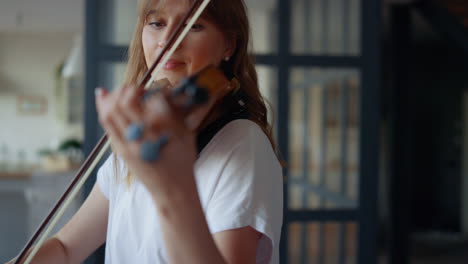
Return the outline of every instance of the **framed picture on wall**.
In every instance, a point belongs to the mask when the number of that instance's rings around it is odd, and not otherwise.
[[[47,113],[47,99],[43,96],[19,95],[21,96],[17,96],[17,110],[18,114],[23,115],[43,115]]]

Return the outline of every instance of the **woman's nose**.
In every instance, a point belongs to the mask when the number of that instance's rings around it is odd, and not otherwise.
[[[158,49],[162,49],[167,45],[168,41],[167,39],[163,39],[165,40],[161,40],[157,42],[157,47]],[[183,40],[176,49],[177,50],[179,50],[182,46],[184,42]]]
[[[162,40],[157,43],[158,48],[162,48],[166,45],[167,41],[166,40]]]
[[[158,42],[156,43],[158,48],[162,49],[163,48],[168,44],[169,40],[172,36],[173,33],[176,29],[176,25],[170,25],[172,26],[168,26],[164,31],[163,35],[161,35]],[[179,45],[176,50],[179,50],[182,45],[184,41],[182,41]]]

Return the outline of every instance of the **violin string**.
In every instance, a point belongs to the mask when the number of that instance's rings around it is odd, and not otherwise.
[[[37,252],[45,241],[49,234],[70,204],[87,179],[109,147],[111,142],[107,141],[98,154],[79,181],[60,208],[51,222],[46,229],[34,248],[32,250],[25,262],[27,264],[31,262],[33,257],[37,254]],[[190,20],[184,28],[184,29],[170,49],[166,54],[164,54],[165,48],[160,55],[164,56],[162,62],[158,63],[161,58],[161,56],[155,61],[150,69],[154,69],[154,65],[158,65],[153,75],[149,69],[145,76],[151,75],[151,78],[146,82],[145,89],[149,88],[155,77],[158,74],[162,67],[168,60],[180,43],[204,10],[210,1],[211,0],[204,0]],[[26,252],[25,249],[14,264],[19,263]],[[198,2],[195,2],[190,11],[195,8]],[[148,78],[144,77],[143,82]]]

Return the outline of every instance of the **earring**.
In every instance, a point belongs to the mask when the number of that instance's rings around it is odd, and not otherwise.
[[[229,61],[230,57],[228,56],[227,55],[224,59],[224,61],[227,61],[225,62]]]

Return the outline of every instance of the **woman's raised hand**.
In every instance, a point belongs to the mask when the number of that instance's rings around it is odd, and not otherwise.
[[[187,183],[187,177],[193,177],[193,167],[197,157],[194,131],[187,127],[182,110],[177,108],[171,101],[168,89],[163,90],[160,94],[151,97],[144,101],[142,99],[143,91],[131,86],[126,86],[119,90],[108,92],[102,88],[96,89],[96,104],[100,122],[110,139],[114,152],[124,160],[131,173],[136,175],[151,193],[169,190],[176,185]]]

